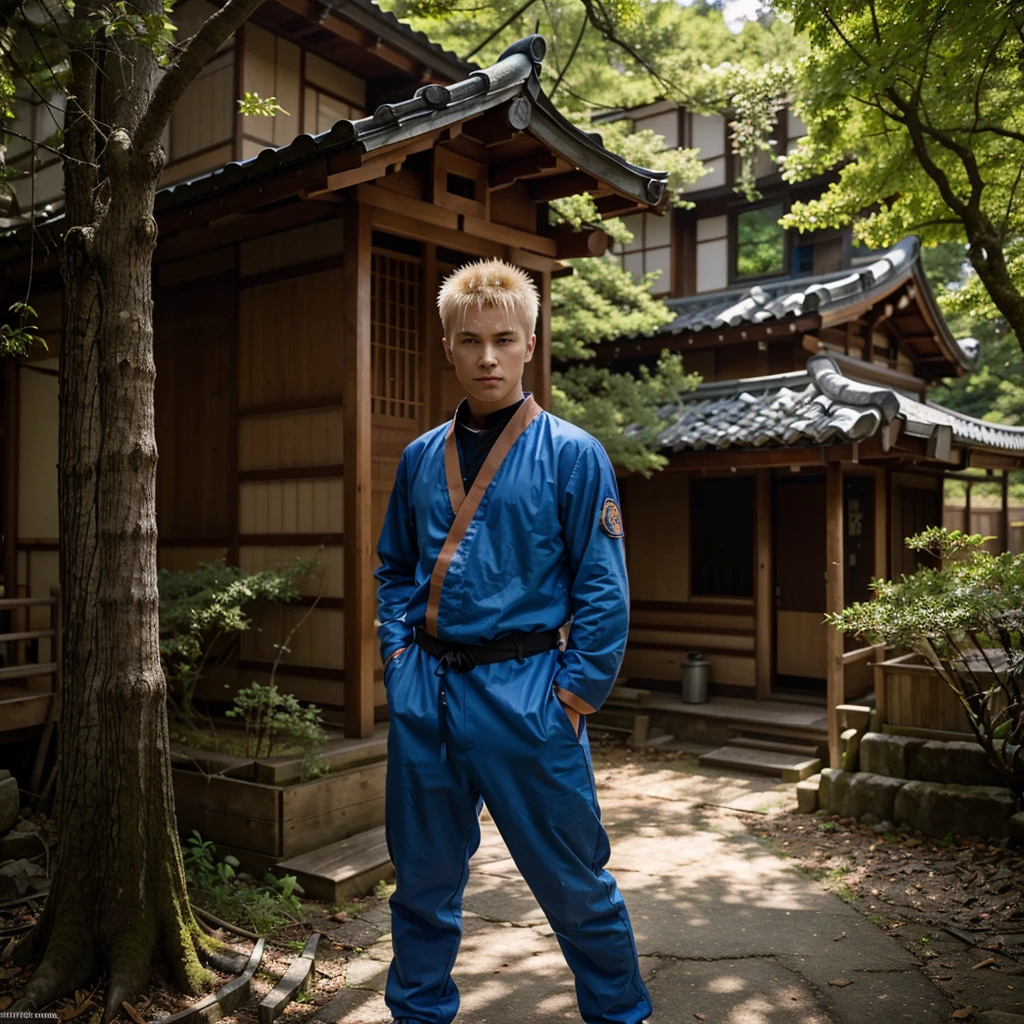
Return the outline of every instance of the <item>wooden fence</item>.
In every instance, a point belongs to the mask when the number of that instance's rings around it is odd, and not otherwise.
[[[9,734],[22,729],[44,727],[28,788],[30,792],[37,793],[51,738],[59,713],[61,689],[62,610],[59,587],[53,586],[48,597],[25,597],[0,599],[0,612],[9,612],[12,627],[8,632],[0,633],[0,643],[6,647],[7,664],[0,668],[0,742]],[[31,618],[41,610],[49,612],[46,626],[35,628]],[[29,660],[30,646],[34,644],[35,660]]]

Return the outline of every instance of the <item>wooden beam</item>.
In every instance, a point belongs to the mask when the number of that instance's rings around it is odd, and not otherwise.
[[[968,465],[972,468],[1001,469],[1016,469],[1022,467],[1022,458],[1018,456],[976,450],[972,450],[969,455]]]
[[[465,233],[488,237],[507,245],[523,248],[556,259],[558,255],[557,242],[552,238],[540,235],[466,215],[461,215],[462,229]]]
[[[540,311],[537,329],[537,345],[534,357],[536,363],[535,378],[536,399],[544,409],[551,409],[551,274],[547,271],[540,273]]]
[[[19,400],[20,382],[19,359],[12,357],[4,360],[5,387],[4,430],[4,506],[3,510],[4,562],[4,591],[0,597],[17,597],[17,551],[19,491]]]
[[[844,605],[844,520],[843,471],[841,463],[829,463],[826,469],[826,609],[829,613],[841,611]],[[838,768],[841,760],[840,737],[837,707],[845,702],[843,654],[843,636],[835,627],[827,626],[826,649],[827,703],[829,762],[831,767]]]
[[[345,205],[343,216],[344,261],[340,316],[343,351],[343,449],[344,469],[343,532],[345,537],[344,592],[346,607],[344,619],[344,652],[345,662],[344,696],[345,734],[348,739],[371,737],[374,726],[373,670],[374,630],[374,601],[372,566],[371,359],[371,263],[372,221],[369,210],[357,201]]]
[[[607,251],[609,237],[602,229],[594,229],[575,231],[571,225],[564,224],[556,227],[552,230],[552,236],[556,242],[558,259],[581,258],[601,256]]]
[[[590,192],[591,194],[601,186],[597,178],[583,172],[575,171],[564,174],[539,178],[527,183],[526,188],[529,198],[536,203],[545,202],[583,192]]]
[[[1007,553],[1010,549],[1009,488],[1009,472],[1004,469],[1001,480],[1001,506],[1000,529],[1001,551]]]
[[[877,578],[888,578],[889,572],[888,558],[889,552],[889,500],[888,489],[891,478],[884,467],[880,467],[875,470],[874,479],[874,553],[873,575]]]
[[[657,358],[664,349],[683,354],[700,349],[717,348],[723,344],[739,341],[764,340],[770,343],[791,341],[803,332],[817,330],[821,319],[816,313],[793,320],[769,324],[745,324],[738,327],[728,327],[663,336],[657,335],[651,338],[614,344],[605,344],[598,346],[595,358],[587,365],[607,365],[621,359]]]
[[[501,189],[521,179],[541,175],[546,171],[557,167],[559,162],[557,156],[549,151],[543,152],[500,164],[492,164],[489,173],[489,187],[493,190]]]
[[[760,700],[768,699],[771,695],[774,663],[774,594],[773,565],[772,478],[770,469],[759,469],[756,474],[755,513],[755,568],[756,572],[755,595],[755,629],[754,644],[756,697]]]

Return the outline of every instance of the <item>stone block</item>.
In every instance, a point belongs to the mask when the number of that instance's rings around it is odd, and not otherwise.
[[[841,759],[841,766],[845,771],[854,772],[858,770],[859,762],[859,749],[861,738],[861,732],[855,728],[850,728],[843,731],[840,736],[840,741],[842,754]]]
[[[1012,845],[1018,848],[1024,847],[1024,812],[1019,812],[1012,815],[1009,821],[1009,840]]]
[[[1002,786],[1003,780],[998,771],[990,763],[984,750],[978,743],[971,741],[928,741],[915,751],[910,764],[910,778],[923,781],[972,786]]]
[[[914,780],[906,783],[897,794],[894,819],[935,838],[942,838],[948,833],[963,836],[976,836],[986,839],[1004,839],[1010,835],[1010,820],[1017,810],[1017,799],[1010,790],[997,787],[944,784]]]
[[[921,738],[891,735],[880,733],[866,733],[861,740],[859,752],[860,766],[862,771],[894,778],[909,779],[912,760],[917,751],[926,743]]]
[[[5,832],[18,822],[20,809],[20,797],[17,780],[9,776],[0,781],[0,832]]]
[[[10,898],[24,895],[29,889],[32,878],[45,878],[45,872],[43,868],[26,859],[19,859],[0,864],[0,898]]]
[[[832,792],[832,810],[845,817],[860,819],[862,815],[869,813],[877,815],[877,820],[892,820],[898,791],[907,783],[903,780],[866,772],[846,773],[834,781]]]
[[[812,814],[819,809],[819,791],[822,775],[818,774],[800,782],[796,786],[798,812]]]
[[[1024,1024],[1024,1015],[1004,1011],[994,1010],[990,1010],[980,1014],[977,1019],[979,1024]]]
[[[829,811],[837,810],[833,805],[833,788],[836,779],[846,774],[841,769],[829,768],[825,768],[820,772],[819,795],[819,808]]]
[[[42,837],[38,825],[28,819],[21,819],[6,835],[0,836],[0,863],[12,859],[17,859],[36,856],[45,850],[46,844]]]

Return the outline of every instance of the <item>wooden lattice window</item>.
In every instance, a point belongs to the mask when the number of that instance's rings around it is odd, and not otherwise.
[[[419,419],[424,404],[423,307],[424,269],[419,258],[375,248],[372,252],[372,408],[374,413],[405,419]]]

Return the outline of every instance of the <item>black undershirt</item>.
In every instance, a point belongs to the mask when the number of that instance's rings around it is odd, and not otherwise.
[[[476,429],[467,424],[470,414],[468,403],[463,403],[457,412],[455,436],[464,488],[468,492],[497,439],[526,398],[486,416],[482,428]]]

